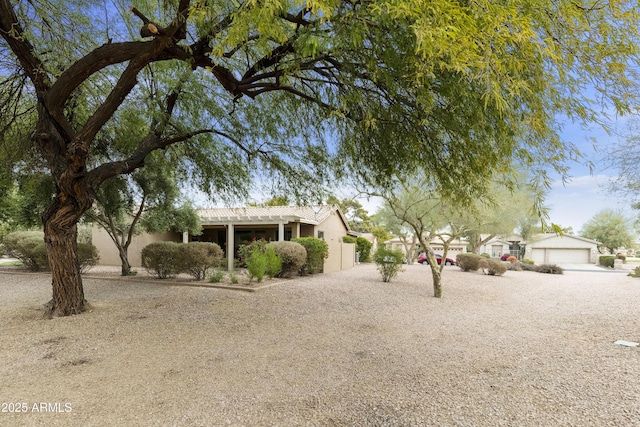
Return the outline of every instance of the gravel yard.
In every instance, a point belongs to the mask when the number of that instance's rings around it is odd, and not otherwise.
[[[383,283],[373,265],[361,265],[347,271],[292,280],[251,293],[222,289],[168,285],[152,281],[131,281],[85,278],[85,293],[93,309],[79,316],[43,320],[40,306],[51,298],[50,279],[42,274],[17,274],[0,269],[0,361],[0,425],[7,426],[569,426],[640,426],[640,348],[617,346],[615,340],[640,341],[640,280],[615,272],[567,272],[561,276],[509,271],[499,278],[447,267],[443,277],[443,299],[433,299],[430,275],[427,266],[409,265],[392,283]]]

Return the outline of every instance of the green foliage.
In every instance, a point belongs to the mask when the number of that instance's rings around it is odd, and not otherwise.
[[[246,265],[249,275],[251,281],[255,277],[259,283],[261,283],[269,267],[269,261],[265,252],[254,250],[249,256],[246,260]]]
[[[635,277],[635,278],[639,278],[640,276],[640,266],[636,267],[635,267],[632,273],[629,273],[628,276]]]
[[[99,254],[97,249],[94,245],[87,243],[79,242],[77,243],[78,257],[78,261],[80,265],[80,271],[84,273],[97,264],[99,260]]]
[[[205,242],[189,242],[180,246],[178,264],[181,265],[181,271],[186,272],[192,276],[196,280],[203,280],[206,276],[209,269],[218,265],[223,256],[223,252],[219,245],[215,243]]]
[[[491,255],[490,254],[485,252],[485,253],[480,254],[480,256],[487,259],[491,258]]]
[[[243,245],[240,245],[238,249],[238,254],[240,259],[240,263],[245,263],[249,258],[254,251],[266,252],[266,247],[268,243],[264,238],[257,240],[255,239],[248,243]]]
[[[141,252],[142,264],[149,272],[154,274],[157,278],[164,279],[174,277],[181,272],[183,267],[180,262],[181,258],[182,245],[174,242],[154,242],[144,247]]]
[[[44,233],[40,231],[19,231],[5,235],[3,241],[3,245],[8,256],[19,259],[26,267],[33,271],[38,271],[49,268],[47,257],[46,250],[44,243]]]
[[[229,272],[228,275],[230,280],[232,284],[238,284],[238,275],[233,272]]]
[[[272,246],[282,263],[282,270],[280,275],[283,277],[289,277],[298,272],[302,266],[306,263],[307,257],[306,249],[299,243],[288,241],[269,242],[268,246]]]
[[[481,261],[488,261],[487,259],[479,255],[470,253],[463,254],[457,254],[456,259],[456,265],[463,271],[477,271],[481,266]]]
[[[323,271],[324,261],[329,255],[329,246],[326,241],[312,237],[305,237],[303,238],[292,239],[292,241],[299,243],[304,246],[307,252],[307,259],[305,265],[302,266],[301,270],[301,274],[311,274],[318,273]]]
[[[599,257],[599,262],[598,260],[599,265],[611,268],[614,268],[615,262],[616,257],[612,255],[604,255]]]
[[[535,261],[531,259],[527,258],[523,258],[522,262],[527,264],[534,265],[535,263]]]
[[[555,264],[542,264],[536,267],[536,271],[540,273],[553,274],[563,274],[563,269],[559,266]]]
[[[264,253],[266,257],[267,263],[266,275],[272,278],[277,276],[281,273],[282,269],[282,261],[280,257],[276,253],[275,249],[271,246],[267,246]]]
[[[374,261],[377,266],[377,269],[382,276],[383,282],[389,282],[398,275],[398,273],[403,271],[402,266],[404,256],[402,252],[398,250],[393,250],[387,249],[381,246],[376,251],[374,255]]]
[[[212,283],[219,283],[224,277],[224,272],[220,270],[214,270],[209,276],[209,282]]]
[[[359,262],[370,262],[372,243],[367,239],[363,237],[357,237],[356,242],[356,250],[360,255]]]
[[[495,259],[485,259],[481,261],[481,267],[485,270],[487,275],[501,276],[507,271],[507,267],[502,261]]]
[[[357,241],[357,239],[355,237],[347,235],[346,235],[342,237],[342,241],[345,243],[355,244]]]
[[[595,214],[589,221],[583,225],[581,232],[582,236],[599,242],[599,248],[605,248],[614,253],[619,247],[632,248],[635,244],[635,239],[632,230],[632,224],[631,220],[625,217],[621,212],[610,209],[605,209]]]

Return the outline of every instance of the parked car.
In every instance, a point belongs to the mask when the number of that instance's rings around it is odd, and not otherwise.
[[[429,264],[427,257],[427,255],[423,252],[419,254],[417,262],[420,264],[427,265]],[[448,257],[447,257],[445,261],[445,266],[455,265],[455,260]],[[442,260],[443,258],[441,254],[435,254],[435,255],[438,265],[442,265]]]

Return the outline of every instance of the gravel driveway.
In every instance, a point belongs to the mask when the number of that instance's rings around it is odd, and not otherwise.
[[[462,272],[456,267],[445,268],[443,299],[435,299],[427,266],[411,265],[392,283],[383,283],[372,265],[361,265],[347,271],[293,280],[252,293],[217,289],[85,278],[85,293],[93,309],[79,316],[42,320],[39,306],[50,298],[50,279],[44,275],[0,273],[0,361],[0,425],[13,426],[599,426],[640,426],[640,349],[615,345],[616,340],[640,341],[640,280],[615,272],[568,272],[560,276],[508,271],[502,278]]]

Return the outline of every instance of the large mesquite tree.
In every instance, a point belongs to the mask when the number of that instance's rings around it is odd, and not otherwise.
[[[612,0],[592,4],[567,0],[527,0],[518,2],[421,0],[321,0],[310,2],[295,0],[198,0],[134,1],[129,14],[115,12],[118,2],[81,0],[28,1],[0,0],[0,113],[0,134],[4,147],[11,148],[19,126],[30,126],[30,142],[25,149],[44,162],[56,185],[51,205],[43,215],[46,245],[52,269],[53,298],[50,307],[54,314],[67,315],[83,311],[85,302],[76,254],[76,223],[91,206],[97,191],[106,179],[142,168],[147,154],[162,149],[196,175],[196,183],[213,190],[234,179],[240,157],[250,166],[259,158],[267,175],[280,174],[299,184],[329,177],[326,162],[334,156],[336,171],[361,173],[373,185],[390,185],[389,177],[421,171],[432,177],[437,190],[460,199],[482,190],[487,177],[498,172],[508,173],[514,157],[524,164],[545,163],[562,171],[564,162],[576,154],[571,145],[558,140],[556,112],[580,121],[595,121],[603,104],[627,111],[636,92],[631,73],[637,54],[637,14],[634,4]],[[117,141],[104,136],[111,127],[124,126],[123,111],[134,106],[141,110],[143,135],[125,155],[93,164],[98,148],[103,156]],[[125,33],[123,22],[137,23],[138,33]],[[596,87],[597,99],[582,90],[585,82]]]

